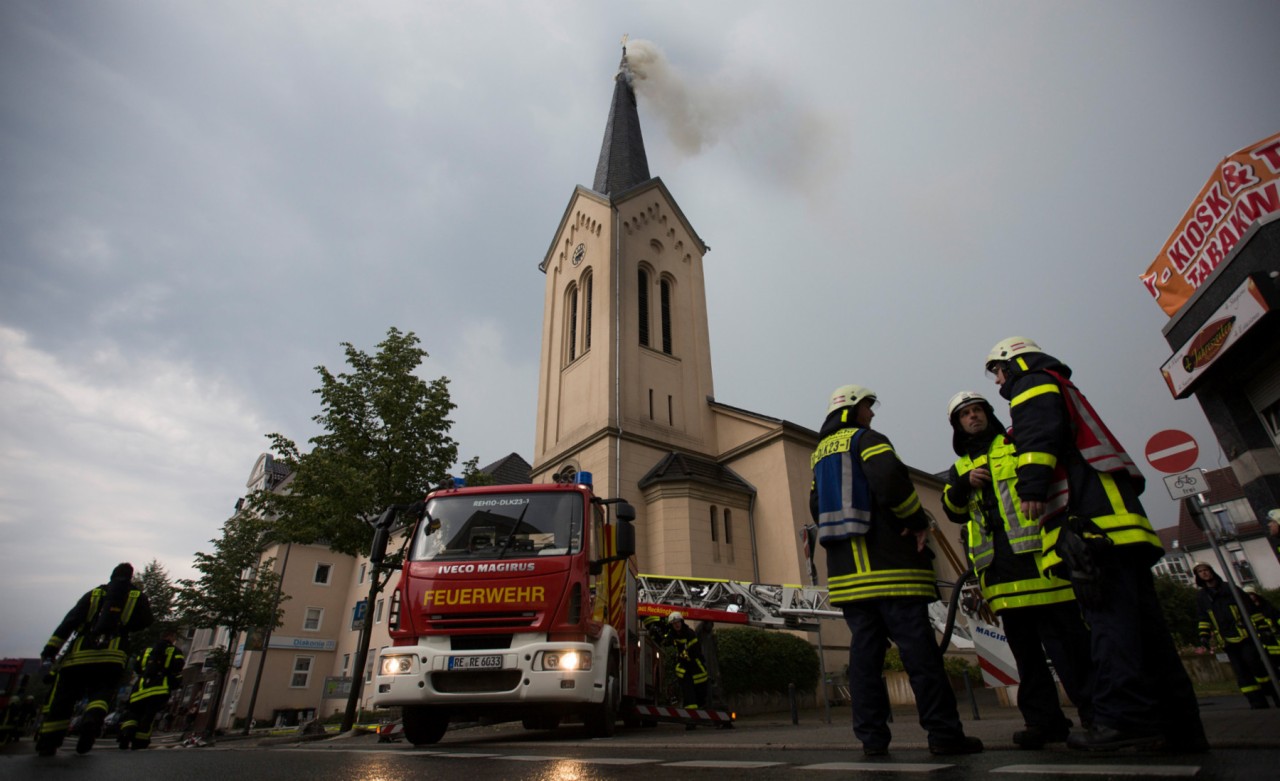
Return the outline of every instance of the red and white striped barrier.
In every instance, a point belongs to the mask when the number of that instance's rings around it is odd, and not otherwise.
[[[735,719],[735,713],[721,710],[699,709],[692,709],[645,705],[634,705],[634,710],[639,717],[683,723],[732,723]]]

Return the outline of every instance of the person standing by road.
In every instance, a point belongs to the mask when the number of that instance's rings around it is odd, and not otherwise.
[[[88,697],[75,750],[80,754],[88,753],[99,735],[110,705],[114,700],[129,653],[127,638],[130,633],[144,629],[152,623],[152,613],[146,596],[132,580],[133,568],[129,563],[120,563],[112,572],[108,582],[85,593],[57,627],[39,656],[52,673],[52,683],[37,736],[36,747],[38,756],[53,756],[64,740],[75,704],[82,698]],[[54,665],[55,658],[70,639],[69,651]]]
[[[154,723],[157,716],[167,704],[173,691],[178,688],[185,659],[184,653],[176,646],[177,632],[172,628],[166,626],[159,641],[145,651],[135,662],[137,678],[130,696],[128,709],[121,721],[118,743],[121,749],[141,750],[149,747]]]
[[[1207,752],[1208,748],[1193,687],[1177,653],[1156,595],[1151,567],[1164,552],[1138,498],[1146,484],[1137,467],[1073,382],[1071,369],[1025,337],[1013,337],[997,343],[987,355],[986,367],[1010,405],[1012,431],[1018,446],[1017,484],[1023,516],[1040,522],[1042,533],[1042,572],[1070,580],[1092,637],[1094,723],[1086,732],[1069,735],[1068,747],[1094,751],[1113,750],[1128,746],[1161,744],[1166,752]]]
[[[1197,620],[1201,646],[1209,650],[1216,644],[1225,652],[1236,675],[1239,688],[1252,709],[1269,709],[1268,694],[1275,696],[1266,668],[1246,628],[1246,620],[1265,627],[1265,620],[1260,611],[1251,610],[1248,618],[1241,616],[1236,600],[1237,596],[1248,608],[1250,604],[1249,596],[1235,586],[1224,581],[1208,563],[1200,562],[1193,567],[1197,588]]]
[[[1041,535],[1038,523],[1026,517],[1021,509],[1016,478],[1017,452],[987,399],[971,390],[955,394],[948,404],[948,416],[953,432],[953,449],[960,458],[951,466],[943,493],[944,511],[953,522],[966,524],[968,558],[978,578],[983,599],[1000,619],[1018,671],[1017,704],[1027,727],[1014,733],[1011,740],[1023,749],[1037,749],[1067,739],[1072,724],[1061,708],[1056,681],[1046,659],[1046,651],[1084,725],[1092,722],[1092,663],[1090,659],[1090,638],[1068,581],[1041,573]]]
[[[876,395],[868,388],[848,384],[833,391],[820,432],[821,440],[811,459],[814,480],[810,498],[810,512],[817,525],[819,542],[826,551],[828,588],[831,604],[840,608],[851,631],[849,678],[854,732],[867,756],[886,755],[891,740],[889,699],[882,678],[885,655],[890,639],[897,644],[915,695],[920,724],[928,734],[928,747],[933,754],[968,754],[983,751],[982,741],[965,735],[926,606],[937,597],[936,578],[926,540],[929,523],[906,466],[896,455],[888,438],[871,428]]]

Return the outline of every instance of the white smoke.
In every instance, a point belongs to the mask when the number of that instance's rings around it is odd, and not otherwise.
[[[691,78],[670,64],[657,44],[644,40],[630,40],[625,47],[634,89],[649,109],[655,111],[675,148],[691,157],[719,144],[731,149],[745,166],[770,179],[802,191],[814,191],[838,177],[836,169],[845,159],[838,122],[813,109],[800,104],[764,74],[736,67],[707,78]]]

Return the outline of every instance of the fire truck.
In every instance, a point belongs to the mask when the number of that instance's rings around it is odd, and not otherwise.
[[[392,645],[381,651],[375,670],[373,701],[376,707],[401,707],[405,739],[417,745],[437,743],[452,720],[522,721],[528,729],[553,729],[566,717],[580,718],[591,736],[612,736],[620,718],[639,721],[635,705],[655,702],[660,689],[658,651],[639,625],[633,508],[623,500],[596,497],[589,473],[581,472],[574,483],[446,488],[429,493],[408,542],[399,582],[391,595],[390,630]],[[373,546],[385,545],[387,530],[383,526]]]
[[[635,559],[634,509],[623,500],[596,497],[590,473],[580,472],[573,483],[442,488],[429,494],[408,539],[399,581],[391,594],[389,620],[392,645],[382,650],[375,667],[373,705],[401,708],[404,738],[416,745],[437,743],[453,720],[521,721],[527,729],[555,729],[565,718],[578,718],[592,737],[613,736],[619,720],[630,726],[666,721],[688,723],[732,722],[735,714],[717,709],[689,710],[665,706],[659,650],[642,627],[642,618],[680,611],[691,621],[821,633],[821,622],[843,616],[829,604],[826,588],[639,574]],[[385,551],[393,515],[390,508],[377,525],[373,551]],[[969,631],[946,627],[943,642],[973,649]],[[935,626],[951,625],[945,604],[930,606]]]

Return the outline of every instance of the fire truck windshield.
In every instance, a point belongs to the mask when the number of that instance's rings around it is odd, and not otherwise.
[[[573,492],[538,492],[530,493],[452,495],[434,498],[427,505],[427,515],[440,526],[435,532],[429,531],[426,522],[419,525],[410,554],[410,560],[467,560],[562,555],[574,554],[582,548],[583,495]]]

